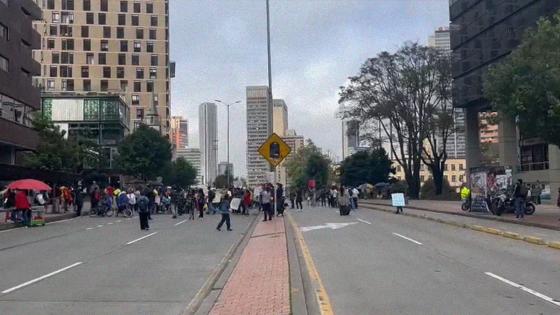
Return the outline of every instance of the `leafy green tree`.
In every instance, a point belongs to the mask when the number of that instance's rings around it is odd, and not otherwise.
[[[132,134],[128,135],[118,147],[119,156],[117,158],[117,164],[120,169],[127,174],[135,176],[144,180],[153,179],[157,176],[164,174],[164,168],[169,165],[172,155],[172,148],[171,143],[156,130],[145,125],[140,125]]]
[[[194,184],[196,178],[197,172],[196,168],[182,157],[178,157],[175,161],[171,162],[169,168],[170,172],[164,177],[164,181],[170,185],[174,185],[178,186],[182,188],[186,188]]]
[[[356,186],[366,183],[374,184],[388,181],[388,177],[392,169],[390,160],[383,148],[380,148],[369,151],[358,152],[346,158],[342,163],[340,170],[341,182],[343,185]]]
[[[330,168],[331,162],[329,158],[323,154],[317,146],[310,140],[308,140],[306,145],[293,154],[286,163],[287,172],[293,186],[302,189],[306,188],[309,180],[313,178],[316,182],[317,187],[327,187],[329,180]]]
[[[544,18],[538,21],[536,29],[531,29],[526,32],[521,43],[504,61],[490,69],[484,83],[484,94],[490,101],[494,109],[513,118],[517,117],[520,132],[526,137],[538,137],[552,144],[560,145],[560,35],[560,11],[548,20]]]

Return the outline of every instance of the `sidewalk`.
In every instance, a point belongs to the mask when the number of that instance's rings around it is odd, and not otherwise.
[[[210,313],[212,315],[240,314],[247,315],[273,314],[275,315],[290,314],[289,271],[286,236],[283,218],[276,217],[272,222],[259,222],[255,228],[237,264]]]
[[[510,213],[504,214],[500,217],[490,214],[461,211],[461,201],[447,201],[425,200],[411,200],[406,208],[456,215],[480,218],[484,219],[524,225],[533,226],[556,230],[560,230],[560,208],[550,205],[537,205],[534,215],[526,215],[522,221],[517,220],[514,214]],[[392,201],[381,199],[371,199],[359,201],[365,204],[390,206]]]

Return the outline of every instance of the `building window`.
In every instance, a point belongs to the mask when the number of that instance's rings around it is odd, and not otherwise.
[[[154,43],[152,42],[147,42],[146,45],[146,51],[149,52],[154,52]]]
[[[99,53],[98,56],[98,64],[103,65],[107,64],[106,63],[106,54],[104,53]]]
[[[89,78],[89,67],[85,66],[82,66],[81,69],[81,77],[84,78]]]
[[[103,34],[104,38],[111,38],[111,28],[110,26],[106,26],[104,27],[103,28]]]
[[[57,66],[50,66],[49,72],[49,76],[52,77],[57,77],[57,68],[58,70]],[[1,60],[1,56],[0,55],[0,60]],[[0,62],[1,64],[1,61]]]
[[[124,28],[122,27],[117,27],[116,36],[116,37],[120,39],[124,38]]]
[[[58,53],[53,52],[51,56],[52,58],[52,62],[50,63],[55,64],[61,63],[60,62],[60,54]]]
[[[141,13],[141,3],[139,2],[134,2],[133,5],[133,9],[134,13]]]
[[[158,55],[151,55],[151,66],[158,66]]]
[[[55,81],[52,79],[48,79],[46,82],[46,89],[49,91],[51,91],[55,90]]]
[[[58,34],[58,26],[54,25],[50,25],[49,30],[49,35],[52,36],[57,36]]]
[[[425,177],[426,176],[422,175],[420,177],[421,182],[424,182],[425,181]]]
[[[81,26],[81,36],[84,37],[89,37],[89,27],[87,26]]]
[[[7,72],[9,71],[9,60],[6,58],[0,55],[0,70]]]
[[[444,171],[448,171],[448,164],[444,164]]]
[[[131,18],[131,25],[136,26],[140,25],[139,24],[139,16],[137,15],[132,15]]]
[[[64,91],[74,91],[74,81],[70,79],[63,79],[61,89]]]
[[[91,91],[91,81],[89,80],[83,80],[83,90],[86,91]]]
[[[126,15],[124,14],[119,14],[118,17],[118,25],[126,25]]]
[[[141,120],[144,119],[144,108],[136,108],[136,118]]]
[[[60,28],[60,36],[67,37],[72,37],[73,35],[73,27],[69,25],[61,25]]]
[[[144,37],[144,33],[142,28],[138,28],[137,30],[136,28],[136,39],[143,39]]]
[[[61,15],[61,23],[66,24],[72,24],[74,21],[74,14],[71,12],[62,12]]]
[[[83,50],[86,51],[91,51],[91,40],[89,39],[84,39],[83,42]]]
[[[111,78],[111,67],[103,67],[103,78]]]
[[[91,9],[91,0],[83,0],[83,10],[86,11],[90,11]]]
[[[126,54],[119,54],[118,57],[118,64],[121,65],[126,65]]]
[[[52,23],[60,23],[60,13],[58,12],[52,12],[51,19]]]
[[[100,45],[100,50],[103,51],[108,51],[109,49],[109,45],[107,40],[101,40]]]
[[[452,183],[456,182],[456,175],[452,175],[452,180],[451,181]]]
[[[153,97],[153,104],[154,106],[158,106],[159,104],[159,99],[157,94],[154,94]]]
[[[142,68],[136,68],[136,78],[139,79],[143,79],[144,77],[144,69]]]
[[[61,55],[61,63],[64,64],[72,64],[74,63],[73,54],[74,53],[62,52]]]
[[[94,54],[92,53],[87,53],[86,56],[86,64],[94,64]]]
[[[54,0],[47,0],[47,9],[52,10],[55,8]]]
[[[116,70],[116,77],[119,78],[124,78],[125,74],[125,72],[124,67],[117,67]]]
[[[549,169],[549,159],[548,144],[544,143],[538,143],[534,144],[525,145],[527,144],[522,144],[520,149],[521,153],[521,171],[529,171],[544,170]]]
[[[62,50],[74,50],[74,40],[72,39],[62,39],[61,44],[62,42]]]
[[[149,39],[153,40],[157,39],[157,31],[154,29],[150,29],[149,32]]]
[[[136,92],[141,92],[141,82],[139,81],[134,81],[133,86],[133,91]]]
[[[128,12],[128,2],[126,1],[120,1],[120,11],[123,12]]]
[[[154,88],[154,82],[152,81],[147,81],[146,91],[149,92],[153,92]]]
[[[63,77],[72,77],[72,67],[70,66],[60,66],[60,76]]]
[[[94,24],[94,14],[92,13],[86,13],[86,24]]]
[[[452,171],[456,171],[456,168],[455,164],[451,164],[451,169]]]
[[[121,80],[120,83],[120,88],[122,92],[126,92],[128,89],[128,81],[124,80]]]
[[[106,14],[104,13],[98,13],[98,24],[101,25],[105,25],[106,23]]]
[[[108,0],[101,0],[100,3],[100,11],[102,11],[107,12],[108,10]]]
[[[101,80],[100,83],[100,87],[101,91],[105,91],[104,92],[108,91],[108,80]]]
[[[139,65],[139,55],[137,55],[133,54],[132,57],[131,64],[134,65]]]
[[[131,101],[132,105],[139,105],[139,99],[140,101],[139,95],[132,95],[131,97]]]
[[[150,20],[151,24],[151,26],[158,26],[158,17],[156,15],[152,15],[154,16],[151,16]]]
[[[149,69],[149,78],[152,79],[156,79],[157,77],[157,68],[152,67],[152,68]]]
[[[134,52],[141,52],[141,42],[139,41],[134,41]]]
[[[127,52],[128,50],[128,41],[124,40],[121,40],[120,43],[120,51],[123,52]]]
[[[74,10],[74,0],[62,0],[62,10]]]
[[[462,170],[460,171],[464,170],[464,165],[463,164],[459,164],[459,170]]]
[[[153,3],[146,3],[146,13],[153,13]]]
[[[464,176],[463,175],[459,175],[459,181],[462,182],[463,182],[464,178]]]

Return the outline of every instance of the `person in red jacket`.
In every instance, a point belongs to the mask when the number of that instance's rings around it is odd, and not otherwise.
[[[16,211],[17,211],[21,212],[23,221],[24,226],[29,226],[31,221],[31,207],[27,198],[25,191],[21,190],[16,193],[15,199],[15,203]]]

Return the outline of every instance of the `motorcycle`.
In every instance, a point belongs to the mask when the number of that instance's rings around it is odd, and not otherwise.
[[[503,213],[515,213],[515,200],[512,196],[508,196],[506,193],[502,192],[491,198],[490,207],[491,212],[499,217]],[[524,213],[527,215],[531,215],[535,212],[536,208],[535,204],[529,200],[525,200]]]

